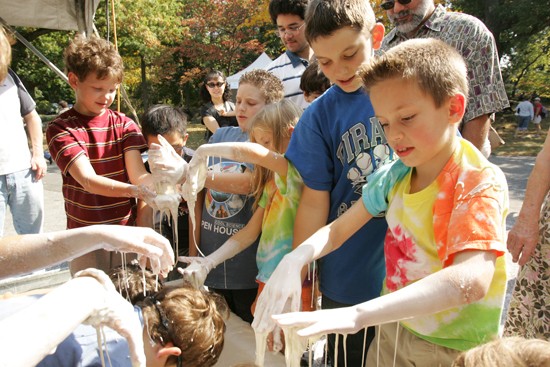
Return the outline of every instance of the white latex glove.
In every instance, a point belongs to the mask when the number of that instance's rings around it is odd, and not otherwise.
[[[86,276],[94,278],[105,287],[105,300],[102,307],[98,308],[84,323],[97,328],[101,326],[106,326],[114,330],[127,339],[128,345],[133,366],[146,366],[143,341],[143,330],[140,322],[134,311],[133,306],[122,297],[116,290],[113,284],[107,275],[103,272],[97,269],[90,268],[81,271],[75,274],[75,277],[79,277]]]
[[[273,319],[285,330],[294,329],[299,329],[297,335],[303,337],[316,336],[320,336],[324,334],[335,333],[345,334],[357,332],[366,327],[362,320],[361,313],[357,312],[354,306],[348,307],[307,312],[295,312],[273,315]]]
[[[261,333],[267,333],[273,331],[275,327],[275,323],[271,316],[287,311],[291,312],[300,310],[301,298],[301,270],[310,260],[301,247],[299,247],[283,257],[281,261],[267,282],[263,290],[258,299],[252,325],[255,331]]]
[[[199,153],[200,154],[195,154],[189,163],[188,167],[186,180],[183,184],[181,188],[181,193],[183,197],[186,202],[195,202],[197,195],[204,187],[205,182],[207,177],[207,157]]]
[[[178,272],[183,275],[183,278],[190,283],[197,289],[203,286],[208,273],[214,268],[226,260],[232,258],[242,250],[239,242],[232,238],[230,238],[219,248],[211,254],[205,257],[179,257],[178,260],[184,263],[191,264],[184,269],[178,268]]]
[[[172,269],[174,265],[174,253],[169,241],[167,239],[150,228],[113,225],[99,225],[91,227],[83,227],[82,232],[91,232],[93,242],[98,248],[102,248],[109,251],[115,251],[136,253],[140,255],[140,261],[142,265],[149,259],[152,267],[153,273],[158,274],[167,275]]]
[[[167,183],[175,186],[177,184],[182,183],[186,176],[188,165],[186,161],[178,154],[162,135],[157,135],[160,145],[154,143],[149,147],[148,156],[148,160],[153,178],[162,177]]]
[[[155,210],[159,210],[158,209],[156,202],[157,193],[147,186],[145,185],[133,185],[131,188],[131,192],[130,196],[138,199],[144,201],[148,205]]]
[[[213,262],[210,258],[206,257],[178,257],[178,261],[189,264],[186,268],[179,268],[177,269],[180,274],[182,274],[184,282],[191,284],[194,288],[199,289],[203,287],[205,281],[208,274],[215,266]]]

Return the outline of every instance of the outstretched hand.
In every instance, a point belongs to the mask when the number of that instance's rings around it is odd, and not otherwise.
[[[90,268],[81,271],[75,274],[75,277],[94,277],[105,289],[105,300],[102,306],[95,310],[84,323],[88,324],[96,328],[106,326],[114,330],[127,339],[128,345],[133,366],[145,366],[146,362],[143,343],[142,328],[139,318],[135,314],[133,306],[122,297],[116,290],[113,284],[107,275],[103,272],[97,269]]]
[[[299,329],[296,334],[303,337],[320,336],[324,334],[335,333],[355,333],[366,327],[362,323],[358,312],[352,307],[339,308],[308,312],[295,312],[273,315],[273,319],[284,329]]]
[[[259,297],[257,302],[252,326],[257,333],[268,333],[273,331],[276,325],[272,315],[288,312],[299,311],[301,302],[301,271],[303,264],[292,252],[283,257],[281,261],[269,279]]]
[[[100,245],[100,247],[110,251],[130,252],[140,254],[141,265],[148,259],[151,263],[152,269],[155,274],[161,274],[165,276],[171,271],[174,265],[174,253],[169,241],[167,239],[150,228],[113,225],[100,225],[91,227],[83,227],[93,229],[97,236],[93,240]]]
[[[205,281],[208,274],[215,266],[214,261],[207,257],[185,257],[181,256],[183,257],[178,257],[178,261],[189,264],[186,268],[179,268],[177,269],[180,274],[182,274],[184,282],[191,284],[194,288],[199,289],[203,287]]]

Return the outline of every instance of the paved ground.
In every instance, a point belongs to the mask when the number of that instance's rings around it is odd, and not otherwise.
[[[499,157],[493,156],[489,159],[504,171],[508,181],[510,198],[510,211],[507,220],[507,225],[508,229],[512,226],[520,209],[528,176],[532,169],[535,159],[534,157]],[[54,164],[48,166],[48,173],[44,179],[45,203],[46,212],[44,230],[48,232],[59,230],[63,230],[66,226],[66,219],[64,211],[63,199],[61,191],[61,175],[57,166]],[[41,287],[49,285],[53,285],[57,282],[67,280],[69,275],[49,277],[44,274],[36,274],[24,277],[18,281],[11,279],[9,282],[5,280],[0,283],[0,294],[6,291],[18,292],[33,287],[33,280],[41,280],[35,285]],[[5,225],[5,235],[10,235],[15,234],[12,223],[11,216],[8,214]],[[510,263],[509,270],[509,277],[514,278],[517,271],[517,267]],[[54,284],[49,284],[50,279]]]

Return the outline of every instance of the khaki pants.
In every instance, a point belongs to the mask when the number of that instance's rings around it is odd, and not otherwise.
[[[372,366],[389,367],[393,366],[404,367],[447,367],[451,366],[454,359],[462,352],[436,345],[420,338],[413,334],[396,322],[382,325],[376,327],[376,335],[370,346],[368,353],[366,366]],[[396,350],[395,365],[394,362],[394,353]],[[378,345],[378,335],[380,335],[380,340]],[[377,352],[379,346],[379,354]]]

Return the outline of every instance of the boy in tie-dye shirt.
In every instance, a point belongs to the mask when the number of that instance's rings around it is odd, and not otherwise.
[[[283,259],[279,266],[288,273],[287,261],[297,267],[338,248],[351,235],[374,216],[385,212],[388,226],[384,247],[387,273],[382,297],[352,307],[308,313],[283,314],[275,317],[283,327],[300,326],[299,335],[305,336],[335,332],[352,333],[370,325],[378,325],[379,342],[373,342],[367,357],[367,365],[395,366],[449,366],[460,352],[497,337],[505,292],[505,221],[508,205],[506,180],[501,170],[486,160],[472,144],[457,135],[457,127],[463,116],[468,92],[465,63],[456,51],[442,42],[434,39],[415,39],[403,43],[390,50],[362,71],[362,77],[388,142],[401,160],[384,167],[368,178],[368,184],[364,186],[362,199],[338,219],[320,230]],[[276,282],[286,277],[276,269],[270,280]]]

